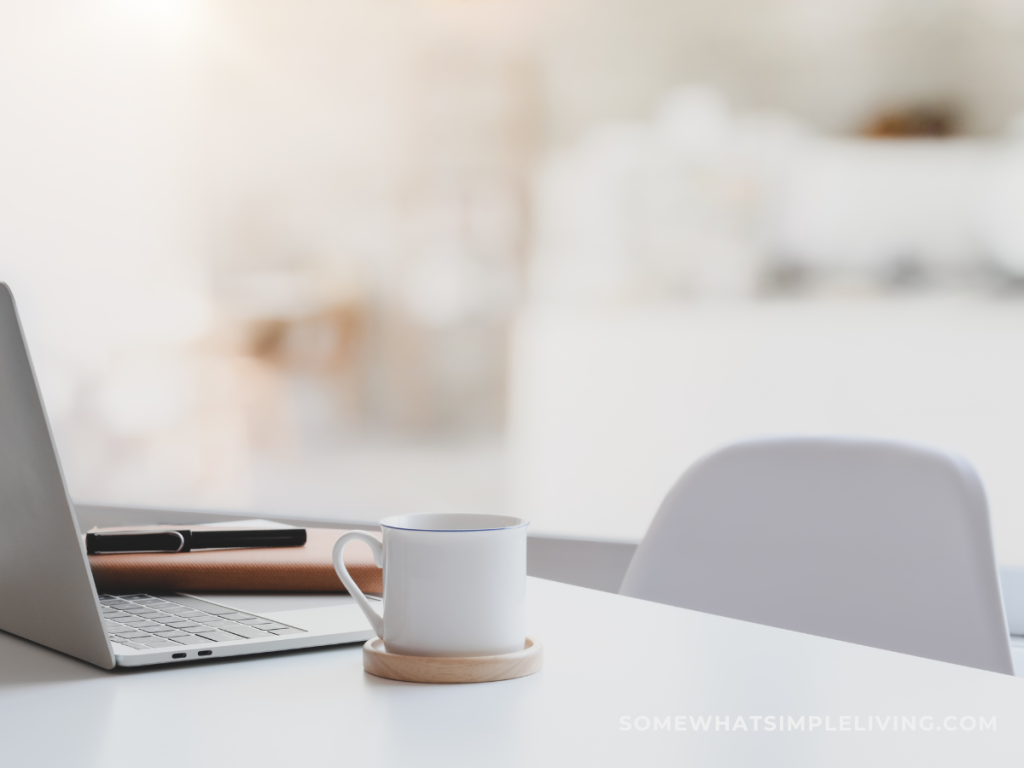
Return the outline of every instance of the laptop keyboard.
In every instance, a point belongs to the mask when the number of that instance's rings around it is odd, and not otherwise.
[[[267,639],[283,635],[303,633],[303,630],[273,621],[261,616],[249,614],[200,600],[175,595],[164,597],[141,594],[125,595],[103,595],[99,597],[104,626],[112,642],[137,650],[142,650],[245,640]]]

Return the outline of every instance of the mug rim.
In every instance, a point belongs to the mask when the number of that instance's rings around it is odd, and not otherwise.
[[[474,532],[510,530],[527,527],[529,522],[521,518],[505,515],[454,513],[414,513],[384,518],[377,523],[382,527],[398,530],[437,533]],[[467,524],[454,527],[425,526],[425,518],[452,518],[465,520]],[[469,523],[470,518],[480,522]],[[491,525],[484,521],[492,521]],[[417,520],[423,521],[417,525]]]

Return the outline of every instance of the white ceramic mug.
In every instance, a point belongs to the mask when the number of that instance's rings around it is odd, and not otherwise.
[[[464,514],[415,514],[384,519],[380,524],[383,530],[383,544],[370,534],[356,531],[340,536],[333,551],[333,562],[341,580],[360,607],[389,652],[407,655],[449,657],[494,655],[523,650],[525,642],[526,521],[508,516]],[[343,549],[354,539],[367,543],[384,572],[383,617],[376,612],[348,573],[343,561]]]

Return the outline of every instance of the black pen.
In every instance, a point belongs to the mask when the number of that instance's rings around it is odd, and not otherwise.
[[[305,545],[307,538],[306,530],[301,528],[244,530],[230,529],[213,530],[199,529],[174,529],[95,532],[86,534],[86,549],[88,554],[171,553],[179,553],[210,549],[292,547]]]

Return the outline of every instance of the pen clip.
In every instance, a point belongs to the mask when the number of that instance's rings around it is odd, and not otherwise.
[[[173,550],[111,550],[105,551],[96,547],[93,554],[133,554],[156,553],[180,553],[183,549],[185,545],[185,538],[182,533],[176,530],[162,530],[160,531],[121,531],[97,533],[93,534],[95,540],[110,536],[141,536],[164,535],[172,534],[178,537],[179,541],[177,549]]]

